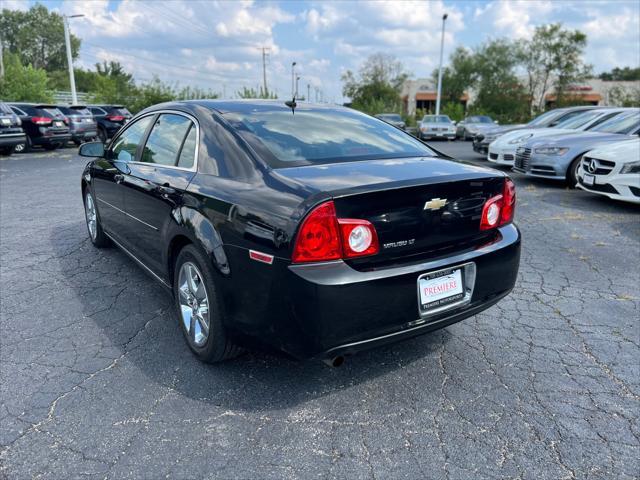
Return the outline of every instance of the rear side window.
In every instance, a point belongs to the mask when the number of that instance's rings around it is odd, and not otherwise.
[[[148,116],[140,119],[133,123],[116,139],[111,148],[111,153],[110,158],[119,160],[120,161],[134,161],[138,146],[141,142],[147,129],[151,122],[153,116]]]
[[[183,168],[192,168],[194,164],[195,155],[196,147],[196,126],[192,124],[186,137],[179,157],[177,166]]]
[[[191,120],[181,115],[173,114],[161,114],[155,122],[144,148],[141,160],[142,162],[162,165],[167,166],[175,166],[178,160],[178,156],[186,136],[192,124]]]

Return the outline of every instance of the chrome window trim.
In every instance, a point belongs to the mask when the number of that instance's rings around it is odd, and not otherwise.
[[[152,163],[135,161],[127,161],[122,163],[125,163],[135,165],[150,166],[157,168],[164,168],[192,172],[197,172],[200,142],[200,125],[198,120],[193,115],[176,110],[164,109],[150,112],[144,114],[133,118],[127,123],[125,128],[115,137],[110,141],[110,144],[115,144],[115,142],[129,127],[129,126],[145,117],[159,115],[164,113],[180,115],[192,121],[196,128],[196,144],[193,167],[189,168],[174,166],[170,166]],[[148,142],[148,137],[146,139]]]

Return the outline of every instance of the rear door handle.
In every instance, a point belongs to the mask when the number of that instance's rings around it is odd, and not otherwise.
[[[124,180],[124,175],[120,174],[115,174],[114,177],[115,182],[119,184],[120,183]]]

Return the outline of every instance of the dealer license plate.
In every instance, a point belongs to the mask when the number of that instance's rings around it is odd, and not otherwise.
[[[595,182],[595,176],[590,174],[585,174],[583,178],[583,183],[588,186],[593,186]]]
[[[55,127],[63,127],[63,122],[59,121],[54,121],[53,123]]]
[[[464,289],[462,273],[462,269],[457,269],[445,270],[423,275],[418,278],[419,301],[422,313],[426,313],[430,310],[445,306],[460,300],[464,297]]]
[[[10,125],[11,123],[10,119],[5,118],[1,118],[3,119],[0,119],[0,123],[3,125]]]

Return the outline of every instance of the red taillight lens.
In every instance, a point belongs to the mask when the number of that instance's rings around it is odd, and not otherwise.
[[[303,222],[297,235],[292,254],[292,262],[299,263],[325,261],[358,257],[379,253],[379,244],[376,229],[369,221],[358,219],[338,219],[333,201],[328,201],[318,206],[310,212]]]
[[[376,231],[373,225],[369,222],[365,220],[355,219],[338,219],[342,241],[343,251],[345,257],[350,258],[375,254],[379,252],[379,245]]]
[[[34,124],[41,125],[48,125],[52,123],[52,119],[47,117],[39,117],[35,116],[37,117],[32,117],[31,119]]]
[[[511,222],[514,216],[516,203],[516,191],[514,182],[510,179],[508,177],[505,181],[503,195],[503,206],[502,208],[500,226]]]
[[[507,178],[504,183],[503,194],[495,196],[486,201],[483,207],[480,225],[480,230],[487,230],[510,223],[513,220],[515,209],[516,198],[515,185],[512,180]]]
[[[121,115],[109,115],[105,117],[107,120],[116,122],[121,121],[123,121],[125,117]]]
[[[342,250],[339,235],[338,225],[334,203],[330,201],[318,206],[309,214],[303,222],[297,235],[292,256],[292,262],[297,263],[339,259],[342,255]]]

